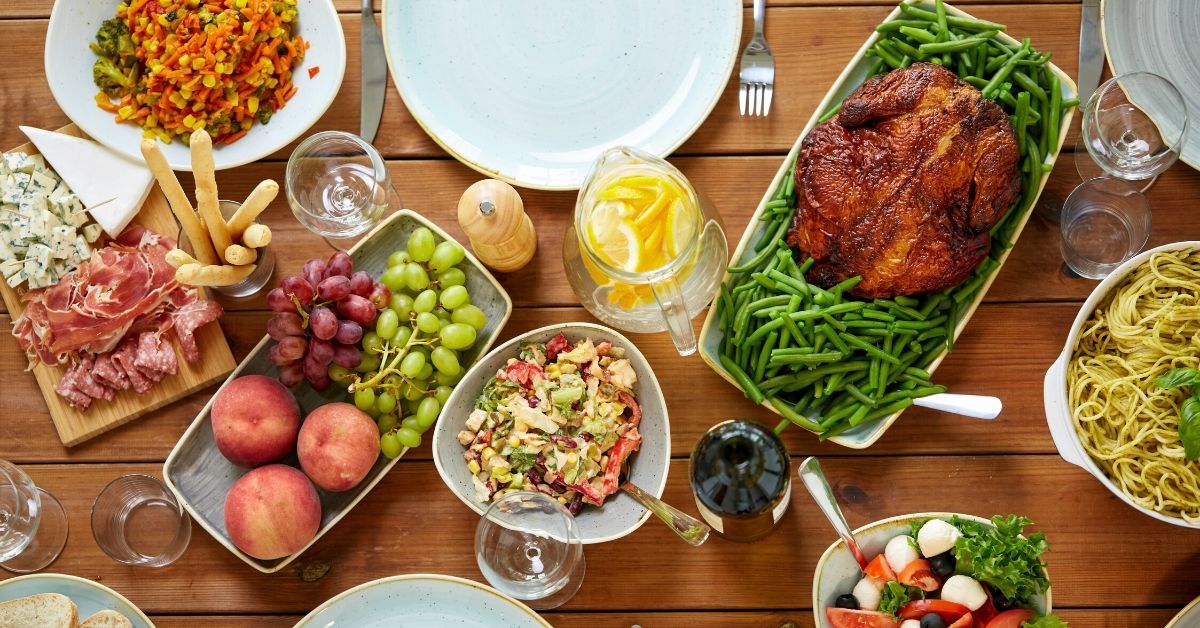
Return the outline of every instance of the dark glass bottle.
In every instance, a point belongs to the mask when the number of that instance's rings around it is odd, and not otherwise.
[[[690,480],[700,514],[716,533],[732,541],[748,542],[761,538],[771,532],[786,511],[790,502],[789,458],[783,443],[771,429],[757,422],[739,419],[721,422],[709,430],[698,442],[691,456]]]

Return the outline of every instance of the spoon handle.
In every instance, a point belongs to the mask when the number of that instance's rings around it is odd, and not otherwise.
[[[914,405],[974,418],[989,420],[994,419],[999,415],[1002,409],[1002,403],[999,398],[991,396],[941,393],[914,399]]]
[[[708,525],[664,502],[660,499],[647,493],[629,481],[622,483],[620,488],[628,493],[665,523],[681,538],[693,546],[700,546],[708,539],[711,529]]]
[[[809,457],[801,463],[798,469],[799,476],[822,512],[826,517],[840,537],[844,540],[854,557],[864,571],[869,563],[853,536],[830,486],[827,481],[816,457]]]

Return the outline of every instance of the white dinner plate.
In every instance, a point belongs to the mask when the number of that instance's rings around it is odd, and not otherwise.
[[[666,156],[692,135],[713,108],[728,81],[738,51],[743,11],[739,0],[590,0],[582,3],[557,0],[458,0],[454,2],[383,0],[384,43],[393,80],[410,113],[436,142],[465,164],[485,174],[525,187],[554,190],[579,189],[595,157],[614,144],[632,146],[659,156]]]
[[[1183,96],[1189,112],[1188,131],[1185,136],[1180,160],[1194,168],[1200,169],[1200,135],[1195,128],[1200,114],[1200,49],[1195,44],[1196,33],[1200,31],[1200,3],[1195,0],[1104,0],[1101,11],[1105,49],[1111,71],[1115,75],[1138,71],[1152,72],[1170,80]],[[1149,92],[1129,94],[1159,125],[1168,123],[1164,117],[1155,115],[1155,110],[1165,110],[1169,105],[1160,104],[1170,95]],[[1172,134],[1172,129],[1164,128],[1165,133]]]
[[[101,610],[109,609],[119,612],[129,619],[134,628],[153,628],[154,625],[147,616],[127,599],[109,587],[86,579],[68,575],[49,573],[38,573],[0,581],[0,602],[6,601],[41,593],[58,593],[69,597],[77,607],[80,621]]]
[[[550,624],[520,602],[488,586],[466,579],[434,574],[412,574],[385,578],[365,583],[341,593],[315,609],[296,624],[295,628],[427,628],[431,627],[460,628],[551,628]]]
[[[297,90],[292,99],[265,124],[256,123],[242,138],[230,144],[214,147],[214,162],[217,170],[235,167],[260,159],[285,147],[315,124],[332,103],[340,88],[345,68],[345,41],[340,21],[331,0],[298,0],[298,32],[310,45],[303,60],[294,70],[293,83]],[[139,162],[143,160],[140,149],[143,132],[138,124],[116,122],[113,114],[98,108],[94,99],[98,91],[92,79],[92,68],[97,56],[88,47],[101,23],[115,15],[117,0],[58,0],[54,4],[46,37],[44,57],[45,73],[53,96],[58,105],[79,128],[96,141]],[[189,148],[177,139],[170,144],[161,144],[162,150],[173,169],[191,171]],[[313,77],[308,75],[313,68],[320,68]]]

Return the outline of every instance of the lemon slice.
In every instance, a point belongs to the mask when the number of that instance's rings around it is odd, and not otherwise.
[[[681,201],[677,200],[668,210],[666,218],[667,226],[664,240],[667,256],[672,259],[680,255],[686,247],[687,241],[692,236],[695,229],[695,219],[694,212],[690,212]]]

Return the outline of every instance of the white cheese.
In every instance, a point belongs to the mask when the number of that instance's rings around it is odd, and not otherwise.
[[[46,158],[57,173],[79,198],[92,216],[110,236],[115,237],[133,220],[153,185],[153,175],[145,165],[133,161],[89,140],[29,127],[20,127]]]
[[[874,611],[877,610],[881,601],[882,583],[870,576],[864,576],[855,586],[852,591],[852,595],[858,600],[860,610]]]
[[[939,519],[931,519],[922,526],[918,533],[917,539],[922,555],[928,558],[941,554],[951,549],[961,534],[959,530],[947,522]]]
[[[919,558],[918,552],[915,548],[915,540],[911,537],[907,535],[902,535],[893,538],[886,544],[884,554],[889,567],[898,575],[910,562]]]
[[[987,595],[979,582],[968,576],[962,575],[954,575],[947,580],[941,589],[941,599],[963,605],[973,612],[982,607],[987,601]]]
[[[102,228],[97,224],[88,224],[82,228],[82,234],[88,243],[94,243],[99,237],[102,232]]]

